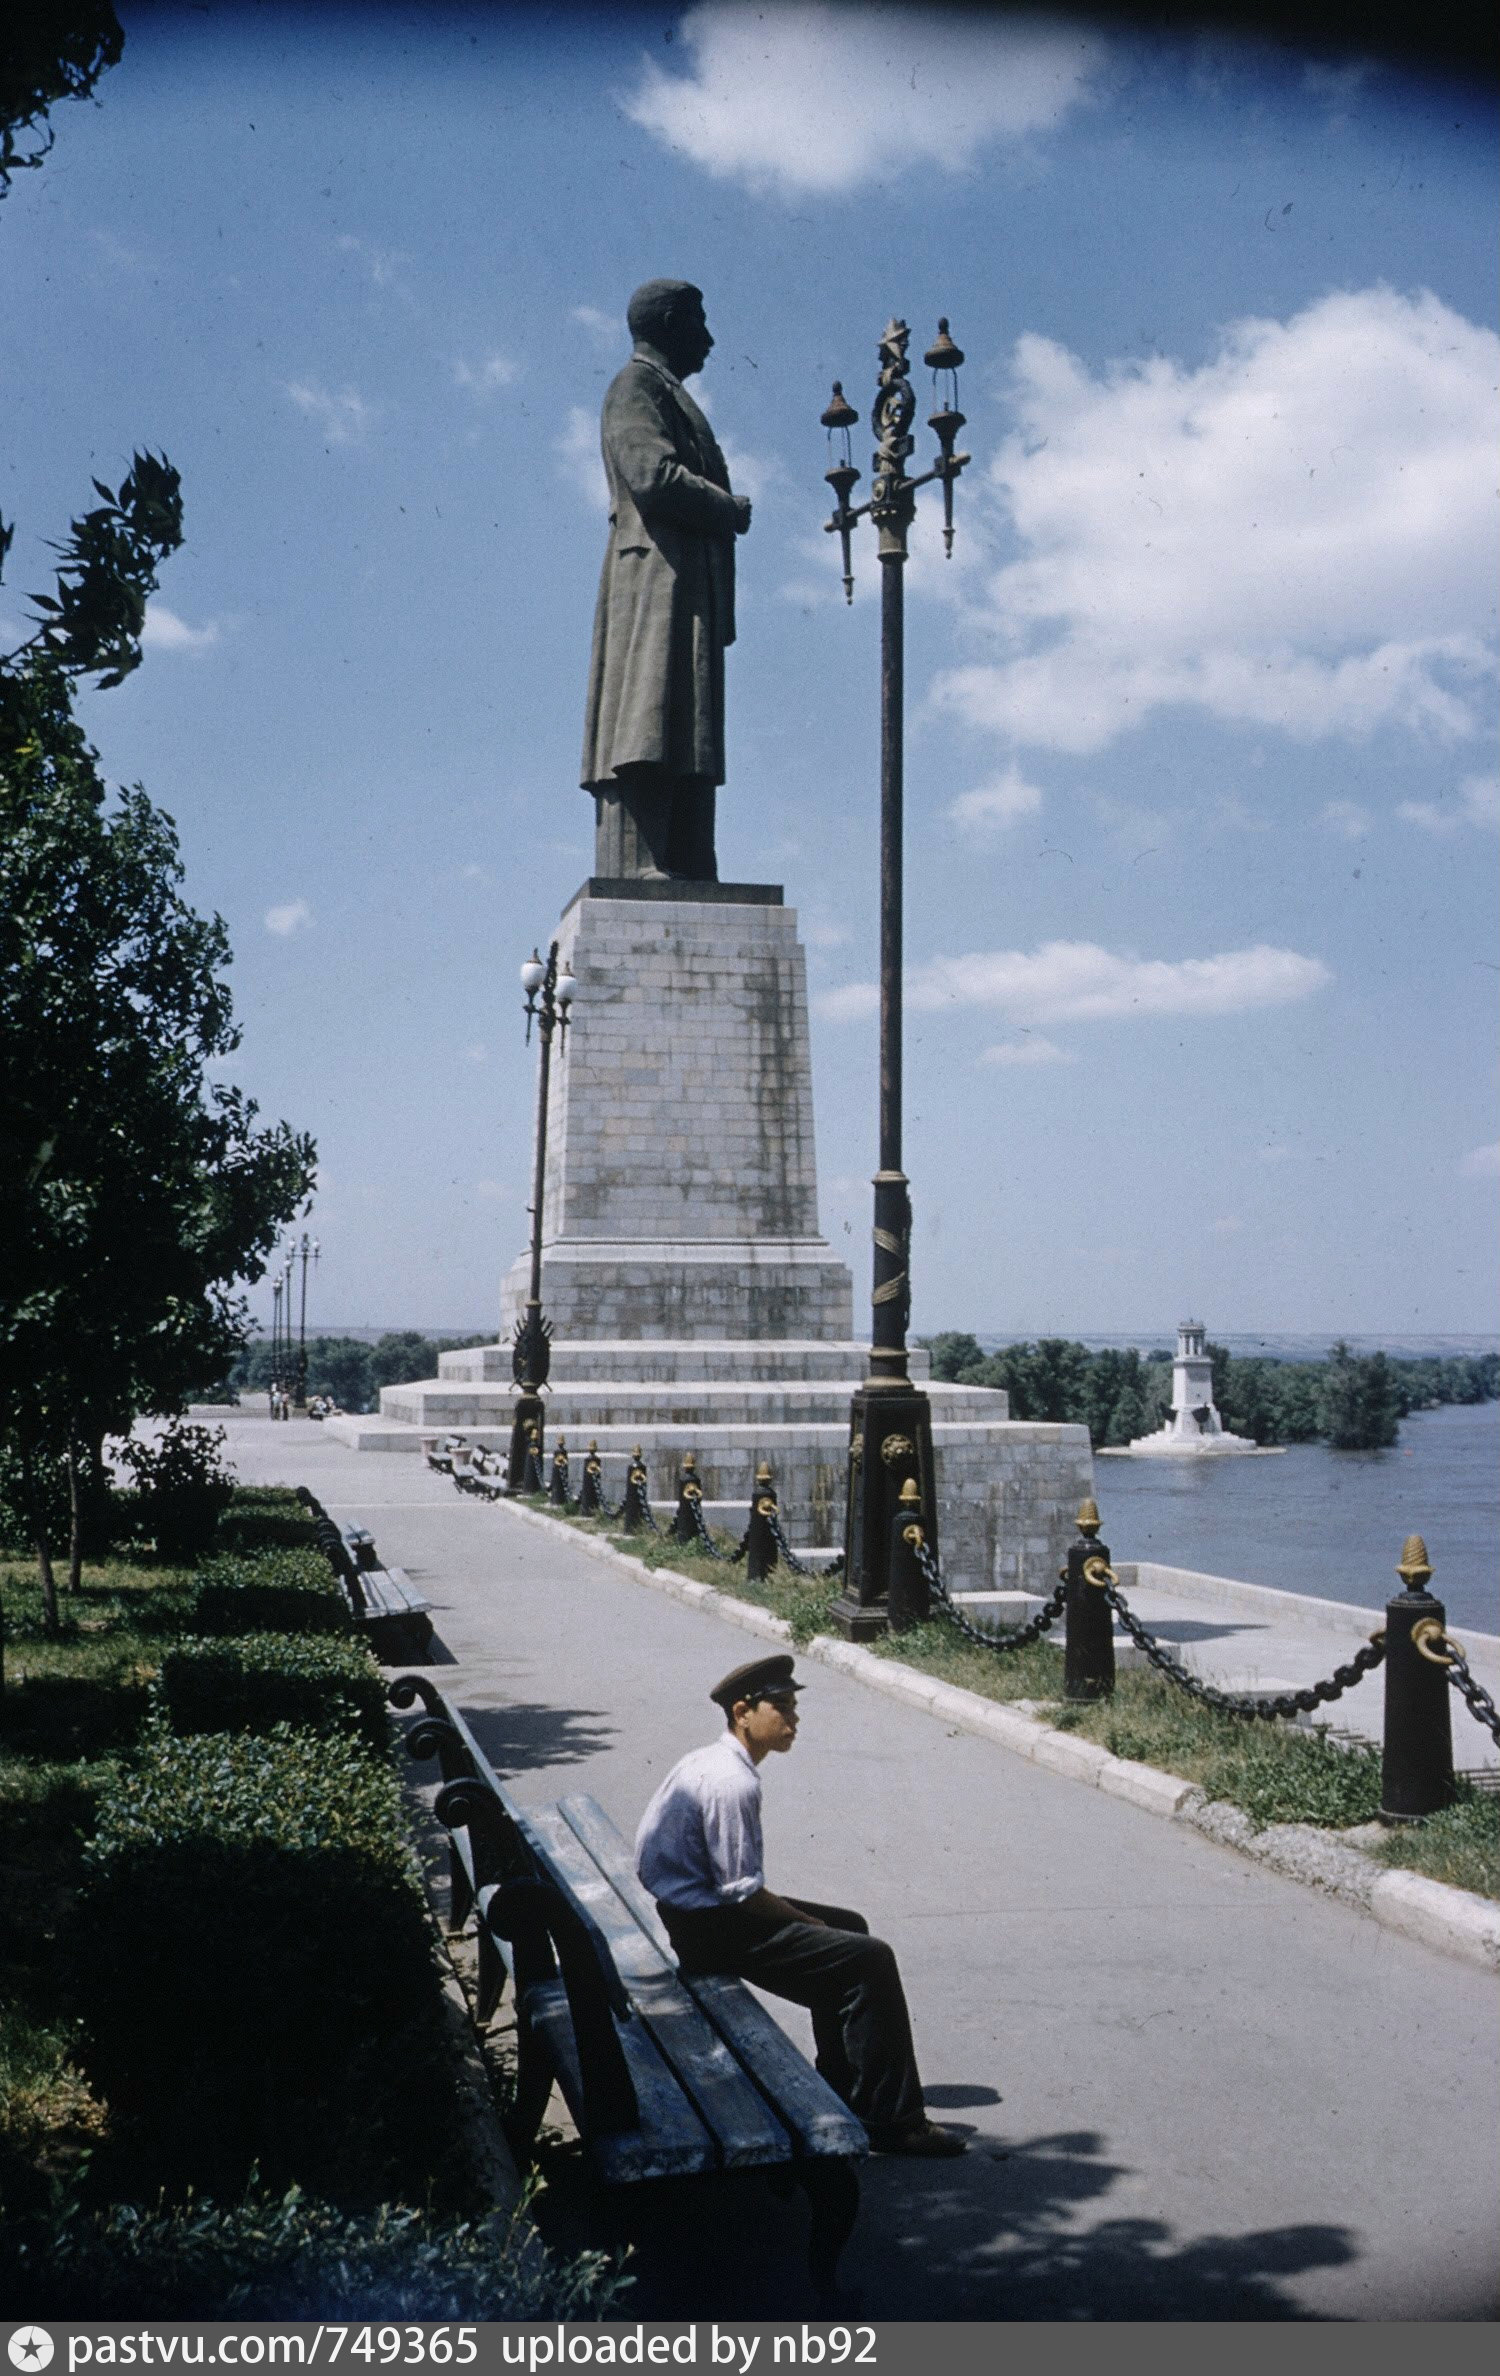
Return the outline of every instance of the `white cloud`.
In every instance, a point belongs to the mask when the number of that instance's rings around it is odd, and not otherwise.
[[[1232,1014],[1286,1004],[1310,996],[1334,979],[1324,961],[1264,944],[1207,957],[1171,961],[1116,954],[1092,943],[1053,941],[1032,952],[997,951],[934,959],[907,974],[905,996],[909,1009],[929,1012],[962,1006],[1002,1009],[1021,1021],[1049,1022],[1135,1016],[1204,1016]],[[817,1011],[834,1021],[857,1019],[878,1008],[878,990],[874,984],[850,984],[821,996]]]
[[[935,1010],[955,1004],[995,1007],[1040,1021],[1084,1020],[1131,1015],[1221,1015],[1282,1004],[1309,996],[1333,978],[1323,961],[1265,945],[1208,957],[1165,961],[1117,955],[1093,943],[1054,941],[1033,952],[999,951],[933,960],[913,973],[907,995],[913,1008]]]
[[[455,360],[453,370],[455,383],[483,400],[513,383],[518,375],[519,365],[498,352],[493,352],[475,365],[462,358]]]
[[[159,650],[198,651],[208,648],[218,641],[219,627],[212,622],[195,629],[159,600],[153,600],[148,609],[141,639],[143,648]]]
[[[1500,1140],[1472,1150],[1463,1158],[1459,1168],[1463,1176],[1484,1178],[1500,1177]]]
[[[364,241],[352,234],[343,234],[334,243],[339,251],[358,257],[375,287],[395,286],[401,283],[402,267],[412,262],[409,252],[393,248],[384,248],[374,243]]]
[[[955,797],[945,812],[966,840],[978,845],[993,842],[1020,817],[1038,812],[1044,803],[1041,789],[1026,781],[1013,766],[984,785]]]
[[[650,59],[623,109],[638,125],[712,174],[783,194],[847,192],[912,167],[964,170],[993,142],[1016,144],[1054,127],[1083,97],[1104,53],[1099,38],[1082,27],[1040,17],[995,18],[882,6],[808,5],[767,8],[753,0],[712,0],[685,15],[679,30],[692,61],[687,72],[669,74]]]
[[[609,492],[600,447],[598,418],[584,406],[571,406],[565,428],[552,443],[564,476],[592,507],[607,513],[609,508]]]
[[[1041,1035],[1028,1035],[1018,1039],[994,1044],[983,1050],[980,1061],[986,1064],[1005,1067],[1035,1066],[1073,1063],[1076,1059],[1074,1054]]]
[[[1500,779],[1473,773],[1461,780],[1457,802],[1404,802],[1399,805],[1398,814],[1403,819],[1436,833],[1448,833],[1466,825],[1490,829],[1500,828]]]
[[[849,928],[835,921],[824,919],[804,917],[801,921],[801,935],[806,946],[823,949],[845,945],[851,937]]]
[[[821,1017],[834,1022],[859,1020],[878,1011],[879,995],[876,984],[854,983],[820,993],[813,1002],[815,1012]]]
[[[1349,840],[1360,840],[1370,831],[1372,821],[1371,813],[1360,804],[1343,798],[1326,803],[1321,813],[1320,821],[1329,831]]]
[[[1245,1227],[1241,1216],[1231,1214],[1215,1218],[1210,1225],[1211,1235],[1223,1238],[1238,1234]]]
[[[1056,342],[1028,333],[1015,347],[1011,391],[1019,424],[992,462],[989,484],[1022,555],[991,579],[986,621],[1007,656],[949,672],[936,689],[941,703],[1009,740],[1074,752],[1095,752],[1161,707],[1197,708],[1222,720],[1276,727],[1304,740],[1360,736],[1387,722],[1446,737],[1474,730],[1476,679],[1491,675],[1492,407],[1500,341],[1431,295],[1379,287],[1328,295],[1285,322],[1250,317],[1228,327],[1215,354],[1194,368],[1165,357],[1112,363],[1098,376]]]
[[[629,336],[623,313],[617,317],[591,305],[579,305],[572,308],[570,318],[586,332],[595,345],[604,350],[619,350],[622,358],[629,345]]]
[[[313,912],[307,899],[299,898],[292,901],[273,906],[264,913],[264,924],[267,931],[278,937],[288,937],[299,931],[310,927],[313,921]]]
[[[487,1060],[487,1046],[483,1043],[471,1043],[462,1050],[464,1061],[472,1065],[483,1065]]]
[[[316,381],[287,383],[286,392],[301,411],[315,421],[330,444],[361,443],[376,416],[375,411],[350,385],[335,394]]]

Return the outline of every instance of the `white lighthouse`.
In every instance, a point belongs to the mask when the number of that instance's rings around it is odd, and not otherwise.
[[[1253,1453],[1263,1449],[1248,1438],[1226,1431],[1212,1398],[1212,1362],[1206,1350],[1205,1324],[1189,1319],[1179,1324],[1173,1370],[1172,1408],[1164,1425],[1156,1433],[1132,1440],[1127,1448],[1130,1454],[1154,1456],[1194,1456]]]

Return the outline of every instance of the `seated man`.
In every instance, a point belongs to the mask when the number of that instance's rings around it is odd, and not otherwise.
[[[894,1953],[856,1912],[780,1896],[766,1887],[762,1867],[760,1763],[795,1742],[798,1721],[792,1656],[769,1655],[731,1671],[708,1696],[725,1711],[727,1730],[717,1741],[680,1759],[652,1798],[637,1834],[636,1859],[641,1882],[653,1896],[685,1974],[732,1973],[812,2011],[818,2071],[866,2127],[877,2152],[949,2158],[965,2151],[965,2139],[926,2120],[908,2013]]]

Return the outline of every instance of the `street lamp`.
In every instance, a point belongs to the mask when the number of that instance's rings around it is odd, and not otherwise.
[[[287,1246],[287,1349],[290,1356],[290,1292],[295,1266],[300,1256],[301,1271],[299,1332],[294,1407],[301,1411],[306,1409],[306,1382],[307,1376],[306,1329],[307,1280],[309,1261],[316,1265],[320,1252],[319,1243],[304,1231],[299,1241],[289,1240]]]
[[[279,1273],[273,1281],[273,1320],[271,1342],[271,1382],[273,1387],[279,1387],[282,1377],[282,1304],[285,1281]],[[276,1416],[275,1404],[273,1399],[272,1416]]]
[[[890,1533],[905,1480],[916,1479],[930,1551],[937,1554],[937,1521],[929,1398],[909,1378],[906,1334],[910,1309],[911,1204],[902,1161],[902,881],[904,569],[917,487],[936,481],[943,486],[945,548],[951,558],[953,484],[971,457],[953,450],[965,417],[957,408],[957,372],[964,359],[943,318],[924,362],[932,372],[936,410],[928,417],[940,448],[935,466],[916,478],[906,473],[916,402],[908,376],[908,325],[893,318],[879,341],[879,377],[870,421],[876,437],[870,501],[852,508],[848,497],[860,475],[851,458],[849,434],[859,417],[835,381],[832,401],[821,417],[836,457],[826,476],[836,500],[827,530],[840,536],[846,599],[852,602],[851,531],[866,513],[876,528],[882,575],[879,1168],[874,1180],[872,1331],[868,1375],[856,1392],[851,1410],[844,1589],[834,1606],[835,1620],[848,1639],[871,1639],[887,1629]]]
[[[532,1200],[529,1293],[523,1314],[517,1322],[513,1347],[513,1377],[518,1390],[507,1467],[507,1485],[512,1492],[524,1488],[530,1429],[534,1427],[537,1460],[542,1456],[544,1408],[541,1393],[550,1369],[551,1329],[541,1309],[542,1235],[551,1050],[554,1032],[565,1037],[577,984],[570,971],[558,967],[559,944],[554,940],[544,963],[536,949],[518,970],[525,995],[526,1039],[529,1046],[533,1019],[538,1027],[540,1054]]]

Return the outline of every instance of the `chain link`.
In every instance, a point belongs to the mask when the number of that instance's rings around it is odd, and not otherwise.
[[[774,1509],[766,1515],[766,1521],[780,1555],[793,1574],[806,1578],[815,1576],[817,1572],[801,1560],[789,1544],[780,1524],[779,1513]]]
[[[694,1520],[697,1538],[697,1548],[714,1561],[725,1562],[729,1557],[713,1540],[702,1511],[701,1500],[696,1497],[690,1497],[689,1504]]]
[[[1463,1654],[1454,1641],[1445,1634],[1442,1639],[1451,1662],[1448,1671],[1449,1683],[1460,1693],[1473,1717],[1488,1729],[1492,1737],[1500,1744],[1500,1713],[1493,1698],[1474,1678]]]
[[[913,1547],[916,1563],[946,1616],[966,1638],[979,1645],[1004,1654],[1025,1647],[1041,1639],[1062,1611],[1065,1590],[1060,1584],[1043,1608],[1021,1627],[1010,1630],[977,1626],[958,1608],[942,1577],[936,1561],[924,1540]]]
[[[1333,1675],[1312,1686],[1269,1697],[1226,1693],[1192,1675],[1135,1617],[1116,1585],[1107,1582],[1102,1589],[1131,1639],[1140,1647],[1153,1667],[1170,1678],[1194,1698],[1219,1711],[1264,1720],[1291,1718],[1334,1700],[1381,1664],[1385,1656],[1384,1639],[1363,1645],[1348,1664],[1336,1668]]]

